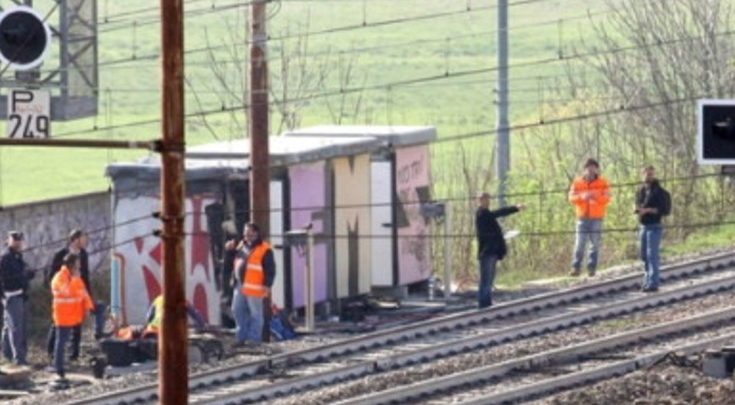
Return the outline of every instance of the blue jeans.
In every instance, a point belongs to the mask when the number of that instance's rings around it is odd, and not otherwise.
[[[260,343],[262,340],[262,332],[264,323],[263,304],[263,298],[253,297],[247,296],[241,293],[239,288],[234,290],[233,293],[232,310],[236,325],[236,331],[235,335],[237,344],[249,340]]]
[[[479,261],[480,275],[480,279],[478,291],[478,300],[479,308],[485,308],[492,305],[492,288],[495,276],[496,265],[498,261],[498,257],[494,255],[490,255],[482,258]]]
[[[99,301],[95,303],[93,311],[95,318],[95,338],[102,337],[104,330],[106,309],[107,307],[105,303]],[[70,357],[74,358],[78,358],[80,353],[80,349],[82,326],[81,324],[75,327],[71,338],[72,346],[72,352]],[[53,356],[55,349],[55,340],[56,328],[52,323],[47,340],[47,349],[49,356]]]
[[[26,324],[25,315],[25,299],[21,296],[15,296],[13,297],[4,299],[4,324],[2,332],[3,353],[8,360],[12,360],[17,364],[22,365],[27,364],[26,359],[27,349],[25,331]]]
[[[97,301],[93,310],[92,310],[94,314],[95,318],[95,338],[103,336],[105,326],[107,305],[103,302]]]
[[[64,362],[64,355],[65,347],[73,332],[76,327],[60,327],[56,326],[55,331],[54,360],[54,367],[57,373],[60,377],[65,377]]]
[[[590,248],[587,263],[587,270],[594,271],[597,267],[600,247],[602,236],[602,220],[596,219],[581,219],[577,222],[576,231],[576,235],[575,248],[573,257],[572,268],[579,271],[581,268],[587,243],[589,240]]]
[[[644,264],[644,276],[642,286],[647,289],[651,289],[658,288],[660,283],[660,258],[659,254],[663,231],[661,224],[655,224],[653,225],[642,225],[640,229],[640,238],[641,258]]]

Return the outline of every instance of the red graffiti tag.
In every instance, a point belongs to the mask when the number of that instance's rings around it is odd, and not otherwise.
[[[157,296],[161,294],[161,286],[152,270],[145,265],[142,265],[142,271],[144,278],[149,302],[152,302]],[[161,245],[160,242],[155,245],[153,249],[146,253],[149,256],[158,264],[160,270],[161,260]],[[138,254],[143,256],[144,244],[144,239],[139,237],[135,239],[134,243]]]

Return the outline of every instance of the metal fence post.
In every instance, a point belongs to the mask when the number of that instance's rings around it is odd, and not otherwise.
[[[315,299],[314,294],[314,238],[312,228],[307,229],[306,264],[305,287],[305,327],[308,332],[315,332],[315,322],[314,303]]]
[[[445,241],[444,246],[444,294],[445,300],[449,300],[452,294],[451,287],[452,282],[451,261],[451,245],[453,241],[451,233],[452,226],[451,221],[451,214],[450,209],[451,207],[448,201],[445,204],[444,229],[444,237]]]

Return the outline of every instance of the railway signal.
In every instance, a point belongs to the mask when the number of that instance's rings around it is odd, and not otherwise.
[[[19,6],[0,13],[0,59],[4,64],[9,64],[11,69],[18,71],[25,71],[34,69],[41,65],[47,55],[51,42],[51,30],[42,17],[32,8],[25,6]]]
[[[698,101],[697,161],[703,165],[725,165],[730,166],[735,165],[735,100],[720,100],[707,99]]]
[[[0,62],[3,74],[6,70],[14,70],[14,75],[3,76],[4,88],[38,89],[42,87],[50,92],[51,120],[64,121],[96,116],[98,111],[99,76],[98,69],[97,1],[57,0],[40,4],[32,8],[33,0],[13,0],[19,6],[9,6],[0,12]],[[10,103],[10,95],[4,92],[0,97],[0,118],[8,118],[10,109],[6,105]]]

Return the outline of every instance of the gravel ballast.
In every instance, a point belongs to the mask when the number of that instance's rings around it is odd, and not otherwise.
[[[636,324],[643,326],[657,322],[691,315],[726,305],[720,300],[724,294],[696,301],[701,303],[688,308],[684,305],[666,312],[658,310],[580,328],[566,337],[550,336],[531,339],[485,351],[455,357],[415,368],[409,373],[400,371],[373,376],[365,379],[343,384],[338,387],[328,387],[302,396],[294,400],[283,399],[280,403],[330,403],[337,399],[362,393],[368,393],[400,384],[447,374],[453,369],[465,369],[476,366],[495,363],[518,356],[586,340],[612,333],[619,332]],[[12,402],[16,404],[59,403],[149,383],[156,383],[156,373],[140,373],[96,382],[92,384],[60,392],[43,392]],[[525,297],[574,284],[585,284],[640,271],[640,265],[628,265],[601,272],[593,279],[584,278],[539,287],[538,285],[525,290],[498,291],[495,298],[500,302]],[[348,333],[330,333],[330,334],[311,336],[300,340],[271,344],[274,352],[284,352],[322,345],[355,335]],[[222,361],[191,366],[190,374],[230,365],[235,365],[261,358],[263,356],[241,355],[227,355]],[[678,257],[675,261],[692,260],[705,255],[724,252],[720,250]],[[40,371],[34,380],[38,381],[51,378],[52,374]],[[471,305],[475,302],[471,297],[467,302]]]
[[[697,369],[689,367],[681,367],[669,364],[663,364],[648,370],[635,372],[617,379],[602,382],[586,387],[566,392],[535,402],[536,405],[603,404],[670,405],[723,405],[735,403],[735,379],[717,379],[706,376]]]
[[[345,399],[365,395],[395,387],[446,375],[478,367],[495,364],[522,356],[548,350],[586,342],[624,331],[697,315],[705,312],[728,307],[735,304],[732,294],[728,292],[661,308],[653,309],[638,313],[546,335],[517,342],[427,363],[419,366],[364,377],[354,381],[334,386],[330,386],[300,395],[296,398],[285,398],[273,402],[280,405],[301,405],[306,402],[312,404],[328,404]]]

